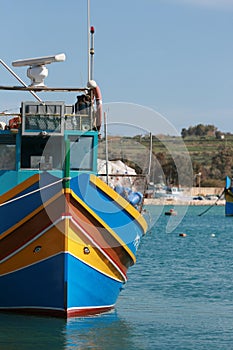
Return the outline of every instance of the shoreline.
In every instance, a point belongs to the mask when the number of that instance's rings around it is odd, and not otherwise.
[[[147,205],[165,205],[178,206],[176,205],[185,206],[215,206],[213,205],[220,206],[225,206],[225,199],[217,200],[187,200],[183,201],[178,199],[165,199],[149,198],[145,198],[144,200],[144,204]]]

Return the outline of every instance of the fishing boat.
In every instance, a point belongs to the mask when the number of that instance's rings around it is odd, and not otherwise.
[[[227,176],[226,179],[224,192],[225,196],[225,215],[228,216],[233,216],[233,188],[231,179]]]
[[[33,96],[33,101],[29,100],[22,102],[19,112],[14,114],[1,113],[9,121],[1,122],[0,133],[0,296],[0,311],[32,313],[62,317],[84,316],[108,311],[114,308],[120,292],[127,281],[127,271],[136,261],[136,253],[142,236],[146,233],[148,225],[143,215],[143,193],[136,190],[110,185],[107,180],[109,174],[100,177],[97,172],[98,144],[100,140],[100,133],[102,110],[101,92],[92,75],[88,75],[88,84],[81,88],[54,88],[45,86],[44,80],[47,75],[47,64],[65,61],[65,53],[52,56],[44,56],[37,58],[17,60],[12,63],[14,67],[28,66],[28,76],[31,80],[31,85],[25,84],[7,64],[1,60],[1,64],[20,81],[21,86],[0,86],[0,90],[27,91]],[[56,91],[79,94],[78,102],[71,105],[61,101],[41,100],[38,94],[43,91],[47,93]],[[90,41],[94,33],[94,27],[90,28]],[[94,54],[91,46],[89,55]]]
[[[154,191],[154,198],[161,199],[181,199],[183,194],[183,190],[178,188],[179,187],[173,187],[162,185],[164,186],[155,186]]]

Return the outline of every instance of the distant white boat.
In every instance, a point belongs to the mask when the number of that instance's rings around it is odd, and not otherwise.
[[[169,198],[173,199],[179,197],[183,194],[183,190],[176,187],[163,186],[161,189],[161,187],[157,188],[155,187],[154,199],[155,198]]]

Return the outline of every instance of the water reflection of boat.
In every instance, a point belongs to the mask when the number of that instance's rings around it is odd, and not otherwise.
[[[63,350],[84,349],[106,349],[104,348],[116,349],[119,345],[119,349],[134,349],[134,344],[132,330],[130,324],[119,317],[115,311],[102,315],[78,318],[71,318],[67,320],[56,318],[49,318],[32,316],[26,317],[22,315],[5,314],[1,316],[0,323],[3,329],[7,329],[7,331],[1,333],[1,349],[19,349],[30,350],[38,347],[34,344],[38,344],[41,349]],[[107,342],[107,347],[102,346]]]
[[[1,86],[0,90],[29,91],[37,100],[22,102],[19,112],[12,116],[4,113],[4,117],[10,118],[4,130],[0,130],[0,218],[0,310],[8,310],[29,313],[41,313],[66,317],[104,312],[114,308],[118,296],[127,279],[127,269],[136,262],[136,254],[141,238],[147,232],[147,224],[142,214],[143,198],[139,191],[113,188],[97,176],[97,161],[99,134],[101,124],[102,104],[100,90],[90,75],[86,87],[80,88],[48,88],[43,84],[47,73],[46,64],[65,60],[65,54],[58,55],[15,61],[14,66],[29,66],[28,75],[32,79],[30,87]],[[82,108],[59,101],[42,101],[36,93],[44,91],[80,93],[82,97]],[[0,62],[12,72],[8,66],[2,61]],[[91,26],[91,36],[95,31]],[[87,105],[83,109],[83,100]]]

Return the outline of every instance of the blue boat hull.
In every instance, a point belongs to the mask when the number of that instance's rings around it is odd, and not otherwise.
[[[40,178],[29,181],[28,188],[23,190],[24,185],[20,184],[14,192],[14,197],[0,207],[0,215],[6,217],[1,226],[0,242],[1,246],[0,257],[0,311],[12,311],[32,313],[39,313],[67,317],[92,314],[110,310],[114,307],[122,287],[127,282],[127,269],[136,262],[135,256],[140,240],[146,229],[146,223],[138,211],[95,176],[86,175],[79,180],[74,180],[69,188],[63,190],[57,177],[43,175],[47,180],[46,188],[38,191]],[[78,184],[82,184],[85,179],[86,196],[82,196]],[[16,210],[18,215],[9,215]]]
[[[30,313],[33,311],[38,313],[45,314],[66,316],[68,312],[69,316],[96,313],[103,310],[109,310],[113,308],[123,284],[104,275],[78,260],[69,254],[59,254],[59,255],[26,268],[1,277],[0,306],[1,310],[16,311],[24,311]],[[61,272],[61,266],[64,266],[64,273]]]

